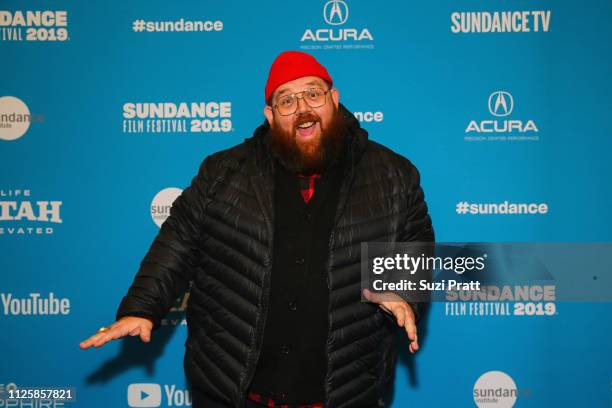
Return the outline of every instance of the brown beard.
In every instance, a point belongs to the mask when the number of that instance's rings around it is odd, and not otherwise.
[[[291,171],[305,174],[322,173],[334,166],[341,158],[344,152],[347,138],[347,129],[346,124],[339,111],[335,109],[331,120],[328,126],[323,127],[320,117],[313,113],[302,115],[297,119],[295,127],[289,132],[283,130],[272,124],[268,138],[270,149],[274,157],[286,168]],[[296,142],[297,125],[309,121],[318,122],[321,126],[320,138],[301,145]]]

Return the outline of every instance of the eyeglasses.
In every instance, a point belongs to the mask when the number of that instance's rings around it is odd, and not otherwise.
[[[331,90],[331,88],[327,90],[318,87],[307,89],[301,92],[283,95],[278,98],[276,104],[271,107],[276,108],[280,115],[286,116],[294,114],[297,110],[298,105],[297,98],[302,99],[312,108],[316,108],[322,106],[326,103],[326,96]]]

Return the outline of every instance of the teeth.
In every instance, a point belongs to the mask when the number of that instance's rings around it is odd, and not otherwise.
[[[306,128],[311,126],[315,123],[312,121],[304,123],[303,123],[297,126],[300,128]]]

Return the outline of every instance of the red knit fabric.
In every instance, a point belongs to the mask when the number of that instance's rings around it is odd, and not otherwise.
[[[265,89],[265,100],[267,104],[269,98],[279,86],[287,82],[306,76],[315,76],[325,80],[332,85],[333,83],[332,79],[324,66],[319,63],[312,55],[303,52],[295,51],[287,51],[280,54],[274,61],[271,66]]]

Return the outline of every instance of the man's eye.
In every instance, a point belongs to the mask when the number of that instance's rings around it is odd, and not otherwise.
[[[289,97],[284,98],[280,99],[279,104],[284,106],[288,106],[292,104],[293,99]]]
[[[319,95],[319,94],[316,90],[312,90],[307,93],[307,97],[309,97],[311,99],[316,99]]]

